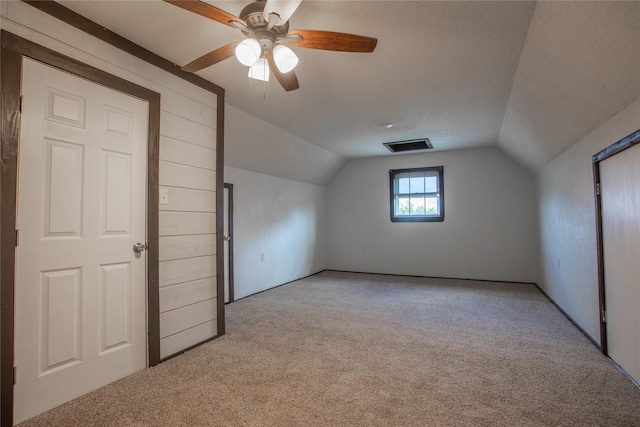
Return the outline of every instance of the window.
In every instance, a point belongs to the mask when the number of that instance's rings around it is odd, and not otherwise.
[[[390,188],[391,222],[442,222],[444,218],[444,195],[443,166],[436,167],[390,170]]]

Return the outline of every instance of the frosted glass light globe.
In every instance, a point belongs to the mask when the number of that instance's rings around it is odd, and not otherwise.
[[[277,44],[273,50],[273,58],[278,69],[281,73],[285,74],[293,70],[297,66],[298,62],[298,58],[292,50],[286,46]]]
[[[270,72],[269,65],[264,57],[258,59],[256,63],[250,67],[248,77],[258,80],[269,82]]]
[[[259,59],[262,53],[262,49],[259,41],[255,39],[249,38],[244,40],[236,46],[235,51],[235,55],[239,62],[246,66],[251,66],[255,64]]]

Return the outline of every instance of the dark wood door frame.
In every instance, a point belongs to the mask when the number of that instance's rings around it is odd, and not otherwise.
[[[0,271],[1,333],[0,349],[1,359],[0,371],[1,417],[2,426],[13,424],[14,343],[14,302],[17,189],[18,157],[21,109],[22,60],[27,57],[102,85],[147,101],[149,105],[147,186],[147,207],[158,207],[160,94],[65,56],[8,32],[1,31],[2,51],[2,106],[0,172],[0,225]],[[160,362],[159,307],[159,268],[158,209],[147,208],[147,238],[149,245],[147,256],[148,340],[148,358],[150,367]]]
[[[228,189],[228,205],[227,210],[228,214],[227,218],[224,218],[228,225],[229,241],[228,239],[229,251],[228,267],[229,283],[229,302],[233,302],[235,300],[234,295],[234,271],[233,264],[234,266],[233,251],[234,236],[233,229],[233,184],[228,183],[224,183],[224,188]]]
[[[602,352],[608,356],[607,343],[606,318],[605,281],[605,272],[602,227],[602,205],[600,185],[601,181],[600,176],[600,163],[605,160],[630,148],[640,143],[640,129],[615,143],[596,154],[592,158],[593,165],[594,193],[596,209],[596,223],[597,255],[599,294],[600,334],[600,347]]]

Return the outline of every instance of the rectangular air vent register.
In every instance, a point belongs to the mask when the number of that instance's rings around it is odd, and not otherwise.
[[[423,150],[434,149],[428,137],[423,139],[419,139],[413,140],[384,143],[382,144],[386,147],[393,153],[415,151],[419,151]]]

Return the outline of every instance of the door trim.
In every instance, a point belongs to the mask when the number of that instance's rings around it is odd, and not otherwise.
[[[598,283],[599,303],[600,333],[600,349],[604,355],[608,355],[606,323],[604,315],[606,311],[605,289],[604,260],[602,225],[602,203],[600,191],[600,163],[605,160],[630,148],[640,143],[640,129],[613,144],[592,156],[595,207],[596,209],[596,228],[597,250]]]
[[[159,303],[159,214],[158,207],[159,160],[160,94],[68,57],[8,32],[1,30],[2,48],[2,105],[0,161],[0,226],[0,275],[1,329],[0,353],[1,357],[0,373],[1,425],[13,425],[14,313],[15,253],[16,239],[15,231],[17,202],[17,159],[21,118],[20,105],[23,56],[29,58],[149,102],[147,188],[147,239],[149,246],[147,257],[147,304],[148,362],[150,367],[160,362]]]
[[[228,229],[230,238],[229,243],[228,273],[229,277],[229,303],[234,302],[234,271],[233,264],[234,266],[233,249],[233,242],[234,244],[233,231],[233,184],[229,183],[224,183],[224,188],[228,189],[228,216],[224,219],[228,224]]]

